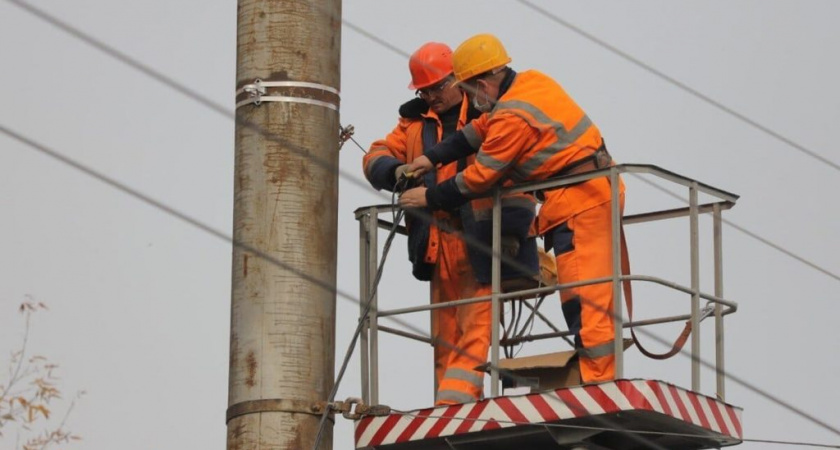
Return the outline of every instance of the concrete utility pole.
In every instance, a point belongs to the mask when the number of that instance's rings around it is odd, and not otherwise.
[[[322,409],[334,381],[335,291],[319,285],[336,286],[336,264],[338,181],[338,91],[340,82],[341,0],[238,0],[237,108],[234,217],[234,240],[293,267],[305,277],[273,264],[254,252],[239,248],[233,250],[229,394],[229,407],[227,411],[227,448],[231,450],[272,449],[307,450],[313,445]],[[328,423],[320,449],[332,449],[332,423]]]

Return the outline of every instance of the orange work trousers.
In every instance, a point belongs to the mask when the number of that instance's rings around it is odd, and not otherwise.
[[[440,405],[465,403],[482,399],[484,373],[474,369],[486,362],[490,344],[491,324],[491,302],[482,302],[461,306],[432,310],[432,335],[434,348],[435,372],[437,390],[435,404]],[[468,255],[466,243],[457,235],[441,230],[440,235],[439,254],[431,282],[431,301],[435,304],[491,294],[491,286],[477,283]]]
[[[582,380],[587,383],[611,380],[615,377],[613,292],[612,283],[602,283],[561,290],[560,295],[565,319],[570,330],[575,333]],[[612,272],[611,225],[611,203],[607,202],[574,215],[567,221],[548,231],[552,238],[556,259],[558,282],[561,284],[611,276]],[[621,196],[621,211],[623,212],[624,200]]]

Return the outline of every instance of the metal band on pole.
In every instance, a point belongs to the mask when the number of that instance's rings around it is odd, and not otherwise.
[[[326,404],[313,403],[299,400],[283,399],[261,399],[241,402],[233,405],[228,408],[226,412],[226,423],[236,417],[248,414],[263,412],[279,412],[309,414],[319,416],[323,413]]]
[[[259,105],[263,102],[279,102],[308,104],[327,108],[335,111],[339,110],[340,95],[339,91],[333,87],[317,83],[300,81],[264,81],[257,78],[253,83],[245,85],[235,91],[236,108],[250,104]]]
[[[338,106],[334,104],[312,99],[286,96],[262,96],[258,98],[253,98],[236,103],[236,108],[250,104],[254,104],[258,105],[263,102],[278,102],[299,103],[308,104],[325,107],[336,111],[338,110]]]
[[[318,83],[295,81],[270,81],[256,80],[254,85],[260,85],[266,87],[300,87],[305,88],[318,89],[338,95],[341,93],[338,90],[332,87]],[[236,95],[239,95],[244,92],[247,92],[251,85],[246,85],[236,91]]]

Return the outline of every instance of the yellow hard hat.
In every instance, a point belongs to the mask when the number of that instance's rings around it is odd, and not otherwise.
[[[489,71],[507,65],[512,60],[501,42],[497,37],[491,34],[478,34],[468,39],[458,46],[452,56],[453,69],[456,81],[460,82]]]

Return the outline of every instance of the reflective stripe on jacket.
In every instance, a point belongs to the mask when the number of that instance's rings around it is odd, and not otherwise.
[[[600,131],[583,111],[557,82],[541,72],[530,70],[518,74],[490,112],[473,121],[461,131],[463,141],[478,150],[475,163],[456,176],[454,180],[442,185],[426,196],[437,207],[468,198],[487,191],[498,183],[509,181],[518,182],[550,178],[571,163],[594,153],[602,143]],[[609,182],[601,177],[589,182],[547,192],[545,203],[540,211],[537,232],[541,234],[565,221],[574,214],[610,201]],[[437,155],[432,161],[446,160],[446,155]]]

